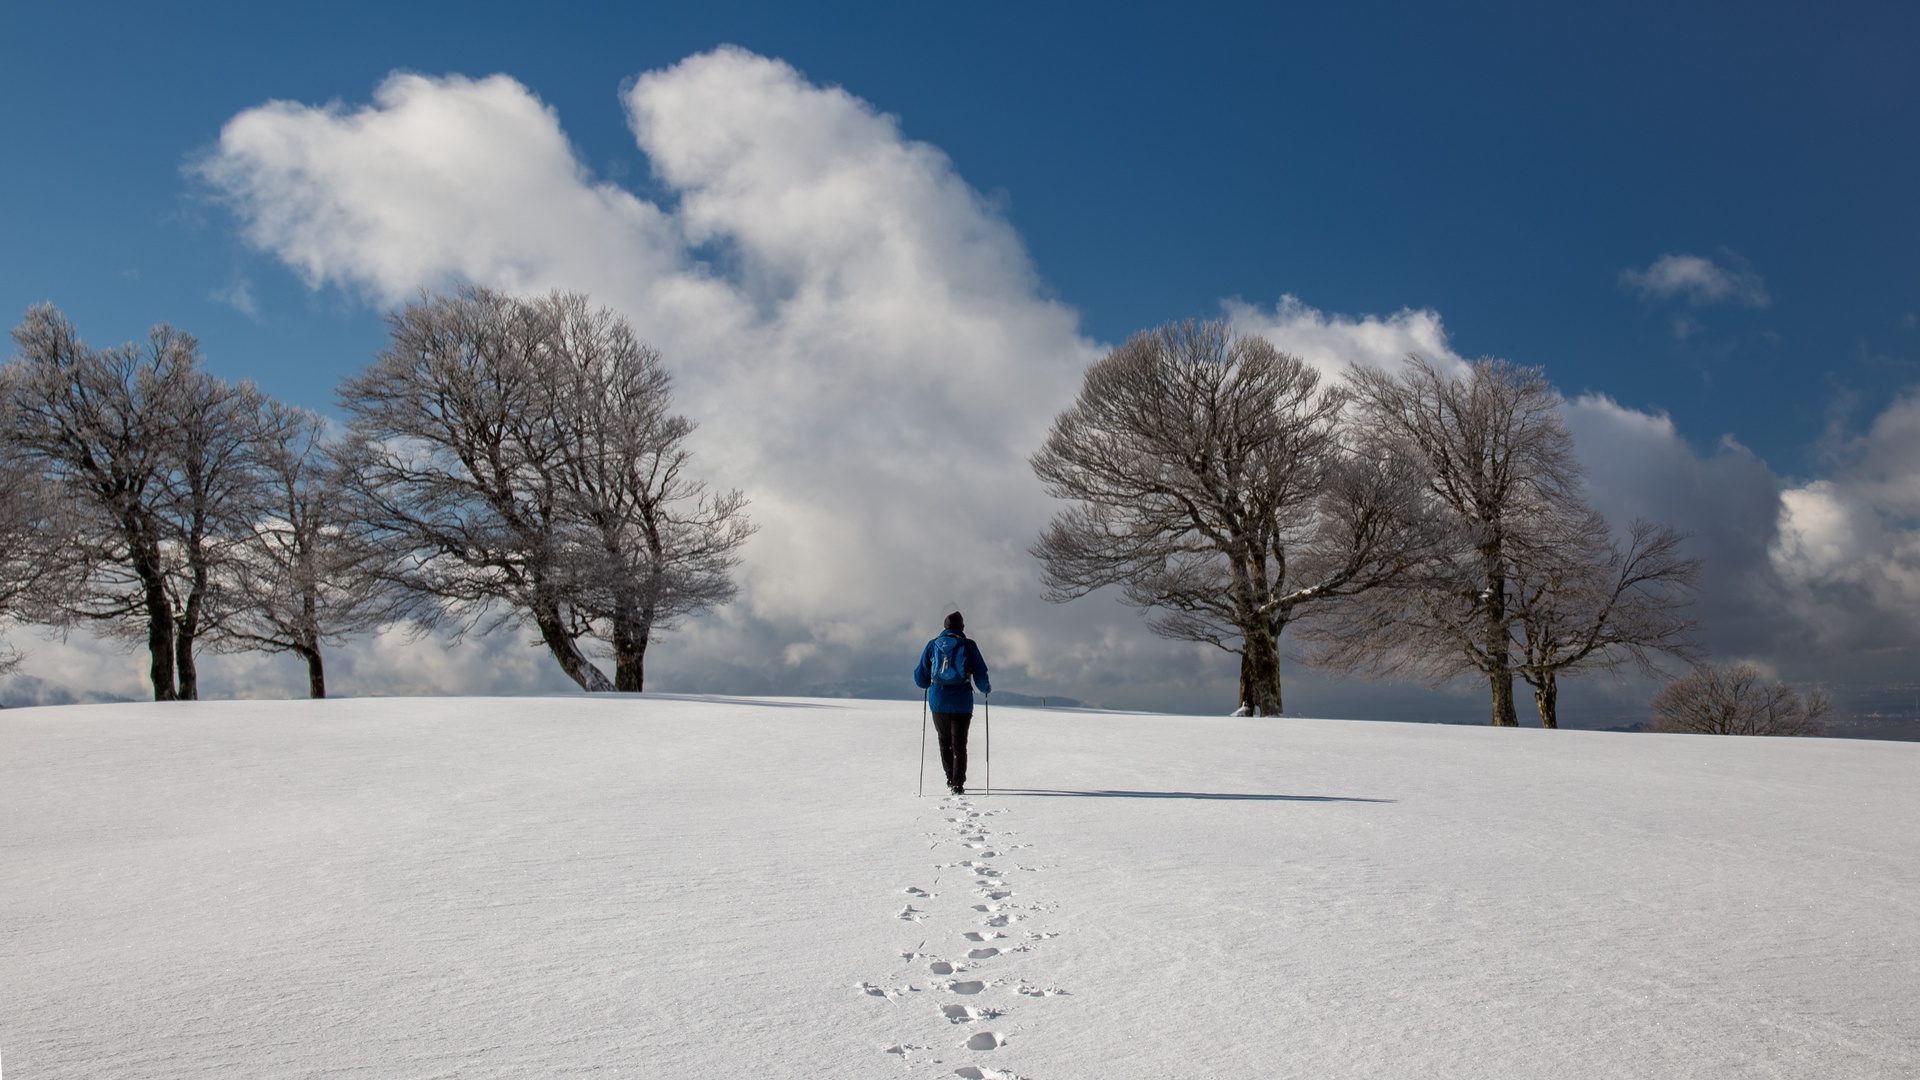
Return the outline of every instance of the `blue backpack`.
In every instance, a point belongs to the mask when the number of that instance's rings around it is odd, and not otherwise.
[[[931,662],[931,683],[942,686],[966,686],[969,682],[964,638],[944,635],[934,640]]]

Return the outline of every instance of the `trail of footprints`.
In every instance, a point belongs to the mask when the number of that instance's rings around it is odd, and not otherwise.
[[[999,829],[995,820],[1007,811],[979,809],[970,796],[949,796],[941,801],[948,830],[926,834],[933,852],[961,857],[935,863],[926,886],[907,885],[897,919],[919,925],[920,944],[898,955],[903,963],[883,985],[866,981],[858,987],[868,998],[883,1000],[904,1011],[901,1020],[915,1035],[885,1049],[911,1071],[958,1075],[966,1080],[1029,1080],[1003,1067],[1005,1055],[987,1053],[1011,1046],[1034,1027],[1040,1000],[1068,992],[1031,977],[1047,941],[1059,935],[1043,928],[1048,905],[1020,895],[1014,879],[1038,871],[1008,860],[1031,845],[1008,843],[1014,833]]]

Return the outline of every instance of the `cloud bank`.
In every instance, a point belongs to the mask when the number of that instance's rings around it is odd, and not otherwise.
[[[1233,702],[1232,658],[1209,648],[1159,640],[1111,597],[1045,605],[1027,546],[1054,510],[1025,463],[1055,414],[1073,400],[1083,368],[1105,350],[1080,332],[1075,312],[1048,298],[1017,233],[936,148],[904,138],[897,121],[841,89],[815,86],[787,64],[725,47],[638,78],[624,94],[629,124],[667,197],[654,203],[596,179],[579,162],[555,112],[514,79],[393,75],[363,108],[272,102],[234,116],[197,171],[232,207],[246,241],[284,262],[313,287],[339,287],[383,306],[463,280],[515,291],[578,289],[626,314],[675,370],[680,406],[702,424],[694,443],[707,478],[748,492],[761,531],[747,547],[739,603],[681,628],[652,648],[649,686],[680,691],[913,693],[906,669],[944,611],[960,606],[988,644],[998,688],[1146,707],[1224,712]],[[1644,514],[1690,530],[1709,571],[1700,610],[1713,649],[1725,656],[1818,658],[1858,637],[1846,613],[1866,603],[1894,641],[1920,635],[1919,469],[1920,401],[1908,399],[1881,419],[1830,479],[1789,486],[1730,437],[1699,455],[1668,419],[1588,394],[1567,405],[1596,503],[1618,525]],[[512,634],[449,648],[392,635],[339,650],[329,667],[343,693],[564,689],[558,670]],[[1456,371],[1465,367],[1434,310],[1354,317],[1321,312],[1289,294],[1269,309],[1235,299],[1222,304],[1235,328],[1264,335],[1331,377],[1351,363],[1392,368],[1413,352]],[[1670,255],[1620,281],[1643,296],[1764,305],[1759,276],[1691,255]],[[299,665],[268,657],[209,658],[207,683],[219,692],[299,693]],[[79,679],[94,648],[26,642],[41,689]],[[1371,716],[1364,684],[1334,689],[1294,675],[1289,693]],[[137,660],[96,666],[91,693],[140,697]]]

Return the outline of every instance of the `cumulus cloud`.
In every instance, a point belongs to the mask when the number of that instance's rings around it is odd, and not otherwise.
[[[1606,395],[1588,393],[1569,399],[1563,411],[1587,475],[1587,497],[1621,533],[1635,518],[1652,518],[1690,533],[1688,551],[1704,561],[1697,614],[1704,643],[1715,653],[1801,674],[1861,646],[1904,649],[1920,640],[1920,398],[1903,398],[1878,419],[1870,432],[1846,450],[1847,465],[1834,477],[1792,487],[1732,435],[1724,436],[1706,453],[1697,452],[1666,414],[1625,407]],[[1286,295],[1272,310],[1230,300],[1224,306],[1236,328],[1261,334],[1333,378],[1350,363],[1392,368],[1410,353],[1459,372],[1467,363],[1454,349],[1438,312],[1406,309],[1389,317],[1328,315]]]
[[[1793,610],[1833,648],[1909,654],[1920,637],[1920,393],[1910,392],[1890,405],[1864,434],[1841,448],[1834,475],[1785,489],[1778,509],[1778,533],[1769,553],[1774,567],[1793,590]]]
[[[318,287],[339,287],[382,305],[463,280],[515,291],[580,289],[627,315],[675,370],[680,406],[697,420],[701,468],[716,484],[745,488],[761,531],[746,550],[740,602],[685,626],[650,650],[652,687],[687,691],[910,693],[905,668],[942,613],[958,605],[992,648],[998,687],[1154,708],[1230,708],[1232,657],[1151,637],[1133,611],[1101,597],[1062,607],[1042,603],[1028,544],[1054,510],[1025,463],[1055,413],[1073,400],[1083,368],[1104,350],[1079,332],[1075,313],[1048,298],[1017,234],[934,147],[904,138],[897,121],[843,90],[813,85],[789,65],[725,47],[638,78],[624,94],[631,129],[667,196],[658,204],[593,178],[578,160],[555,112],[514,79],[393,75],[363,108],[272,102],[234,116],[197,170],[232,206],[245,238]],[[1587,395],[1567,406],[1598,505],[1619,524],[1644,514],[1693,530],[1710,572],[1703,608],[1719,651],[1759,656],[1799,641],[1785,578],[1804,590],[1836,577],[1828,515],[1783,516],[1778,480],[1732,440],[1696,455],[1667,419]],[[541,691],[566,684],[524,634],[499,634],[458,647],[388,635],[336,651],[329,680],[341,693]],[[1437,311],[1406,309],[1386,316],[1325,314],[1289,294],[1271,308],[1227,300],[1225,316],[1333,376],[1351,363],[1392,368],[1412,353],[1463,371]],[[1651,296],[1764,304],[1759,277],[1691,256],[1669,256],[1621,281]],[[110,695],[142,696],[139,660],[78,639],[36,648],[28,670],[45,683],[78,680]],[[1893,551],[1857,511],[1895,489],[1892,423],[1844,481],[1849,543]],[[212,693],[299,693],[300,669],[285,658],[211,657],[205,670]],[[1312,702],[1337,700],[1323,681],[1294,680]]]
[[[1270,311],[1234,298],[1222,306],[1235,330],[1264,336],[1281,350],[1297,356],[1329,378],[1337,378],[1349,364],[1396,370],[1409,355],[1419,355],[1445,372],[1464,373],[1468,363],[1452,349],[1438,311],[1405,309],[1387,317],[1330,315],[1305,304],[1294,295],[1284,295]]]
[[[1220,655],[1151,638],[1134,613],[1106,599],[1059,607],[1043,604],[1027,547],[1053,510],[1025,461],[1102,348],[1078,333],[1076,313],[1048,299],[1017,234],[937,148],[903,138],[897,121],[843,90],[814,86],[789,65],[726,47],[639,77],[624,94],[630,125],[669,201],[656,204],[592,179],[579,163],[554,111],[512,78],[392,76],[363,108],[273,102],[235,116],[198,170],[231,204],[250,243],[277,256],[314,286],[339,286],[392,305],[425,288],[466,280],[513,290],[581,289],[625,313],[675,368],[681,405],[702,424],[696,448],[714,481],[747,490],[761,531],[747,550],[741,603],[685,627],[651,653],[676,683],[773,690],[899,686],[899,658],[954,604],[995,641],[1007,686],[1194,708],[1201,693],[1231,704]],[[1350,361],[1394,365],[1410,350],[1458,366],[1434,311],[1355,319],[1321,313],[1288,296],[1270,311],[1231,303],[1228,316],[1331,371]]]
[[[1719,657],[1762,658],[1802,650],[1809,644],[1804,628],[1787,610],[1787,593],[1768,556],[1780,503],[1780,482],[1768,465],[1730,436],[1722,437],[1708,454],[1697,453],[1666,414],[1627,408],[1606,395],[1582,394],[1568,401],[1564,414],[1587,475],[1587,498],[1620,533],[1636,518],[1651,518],[1691,534],[1687,553],[1704,561],[1700,595],[1694,614],[1701,619],[1704,643]]]
[[[896,121],[842,90],[813,86],[789,65],[726,47],[640,77],[624,95],[632,131],[673,201],[660,206],[587,176],[552,110],[512,78],[393,76],[363,109],[275,102],[236,115],[198,170],[233,206],[246,237],[316,285],[338,285],[391,305],[424,288],[468,280],[511,290],[580,289],[626,314],[675,369],[680,405],[702,424],[695,444],[713,481],[746,489],[760,533],[747,550],[742,603],[686,632],[720,654],[767,648],[761,670],[817,669],[911,641],[944,599],[958,598],[978,625],[1057,627],[1064,616],[1038,606],[1035,569],[1023,549],[1052,510],[1025,462],[1056,411],[1070,401],[1097,347],[1078,334],[1076,313],[1046,298],[1018,235],[936,148],[904,138]],[[1037,678],[1057,677],[1043,634],[1014,651]]]
[[[1682,297],[1695,306],[1730,304],[1758,308],[1769,307],[1771,300],[1762,278],[1741,259],[1728,253],[1729,267],[1724,267],[1707,258],[1690,254],[1673,253],[1662,256],[1644,270],[1623,269],[1618,276],[1620,287],[1648,299],[1665,300]]]

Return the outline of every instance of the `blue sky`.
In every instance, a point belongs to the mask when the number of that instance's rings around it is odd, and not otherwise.
[[[1264,5],[1163,8],[980,6],[914,11],[899,5],[197,5],[189,6],[13,5],[0,18],[0,121],[9,152],[0,163],[0,311],[52,299],[98,344],[127,339],[166,319],[201,336],[214,369],[326,411],[334,384],[380,346],[383,293],[345,268],[313,289],[190,166],[214,153],[224,124],[271,100],[363,110],[388,74],[510,76],[552,110],[589,176],[672,212],[687,189],[663,181],[629,129],[623,86],[726,43],[791,66],[812,87],[839,87],[943,155],[1031,257],[1033,300],[1063,308],[1096,346],[1170,318],[1218,316],[1233,297],[1269,309],[1285,294],[1334,319],[1431,311],[1455,354],[1538,363],[1567,394],[1600,393],[1636,415],[1670,416],[1673,436],[1706,462],[1730,434],[1762,463],[1775,486],[1884,483],[1904,444],[1869,441],[1920,378],[1920,254],[1912,178],[1920,172],[1920,79],[1911,60],[1920,14],[1908,6],[1611,5],[1543,12],[1538,5]],[[1790,634],[1765,644],[1728,638],[1721,652],[1781,653]],[[1862,511],[1891,529],[1909,510],[1885,500]],[[1886,680],[1908,659],[1874,668]]]

